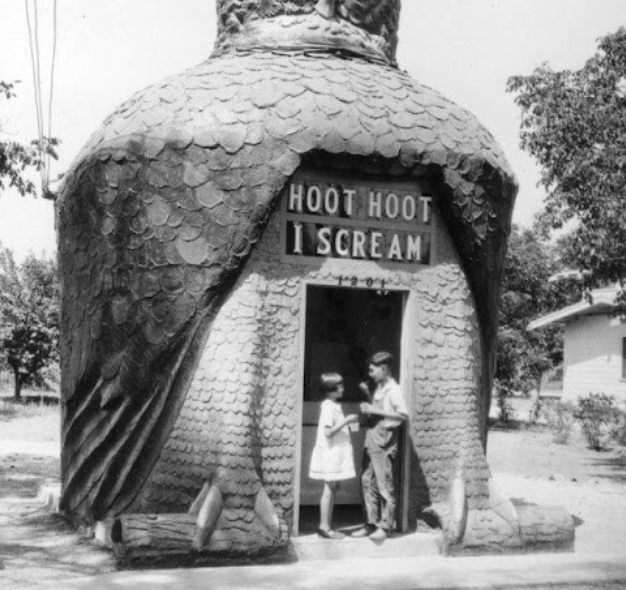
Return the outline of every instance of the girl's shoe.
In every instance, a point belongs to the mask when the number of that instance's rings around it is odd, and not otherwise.
[[[346,536],[342,533],[338,532],[331,529],[327,530],[322,529],[318,529],[317,532],[318,536],[328,539],[333,539],[335,540],[342,539]]]

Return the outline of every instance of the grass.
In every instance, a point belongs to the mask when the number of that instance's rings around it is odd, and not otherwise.
[[[12,399],[4,399],[0,398],[0,421],[24,418],[28,418],[44,414],[52,411],[56,412],[56,407],[58,404],[58,399],[56,404],[42,403],[22,403],[16,402]]]
[[[49,411],[55,412],[60,402],[59,390],[38,389],[28,388],[23,389],[20,400],[15,399],[13,393],[13,384],[4,379],[0,379],[0,420],[5,420],[21,418],[26,418],[41,415]]]

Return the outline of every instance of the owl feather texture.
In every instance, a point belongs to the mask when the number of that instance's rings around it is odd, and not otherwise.
[[[395,37],[398,25],[400,9],[400,0],[218,0],[218,13],[220,17],[221,24],[231,31],[242,27],[250,20],[273,18],[282,15],[310,14],[314,10],[327,18],[339,18],[344,19],[372,34]]]

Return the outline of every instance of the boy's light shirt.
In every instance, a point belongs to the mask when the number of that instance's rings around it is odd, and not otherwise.
[[[405,402],[399,384],[392,378],[388,378],[387,382],[383,386],[379,385],[374,393],[373,400],[373,406],[378,408],[386,412],[408,415]],[[402,420],[398,418],[384,418],[383,423],[384,427],[391,429],[396,428],[402,424]]]

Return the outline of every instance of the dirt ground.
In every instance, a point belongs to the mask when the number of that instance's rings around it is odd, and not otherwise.
[[[110,553],[97,547],[76,532],[59,516],[48,511],[37,497],[40,486],[59,482],[59,451],[60,443],[58,406],[44,407],[40,409],[31,409],[25,416],[19,415],[9,419],[0,412],[0,587],[6,590],[14,590],[31,587],[40,583],[86,576],[113,571],[117,568]]]
[[[40,485],[59,482],[59,411],[57,406],[45,406],[9,416],[0,410],[0,586],[5,590],[20,590],[40,583],[86,576],[114,571],[118,566],[109,551],[98,548],[67,525],[62,518],[48,511],[37,496]],[[623,547],[626,537],[626,449],[620,447],[600,453],[587,449],[580,434],[576,433],[570,445],[558,445],[552,442],[550,433],[536,429],[502,430],[494,429],[489,434],[488,457],[494,475],[506,496],[540,504],[557,504],[565,507],[574,515],[577,525],[575,551],[580,552],[613,552]]]
[[[577,431],[569,445],[559,445],[552,442],[552,435],[546,432],[528,431],[492,431],[489,436],[488,455],[490,467],[505,496],[539,504],[564,506],[575,518],[576,528],[575,551],[587,553],[613,552],[623,547],[626,540],[626,449],[618,448],[603,452],[596,452],[586,448],[583,438]]]

